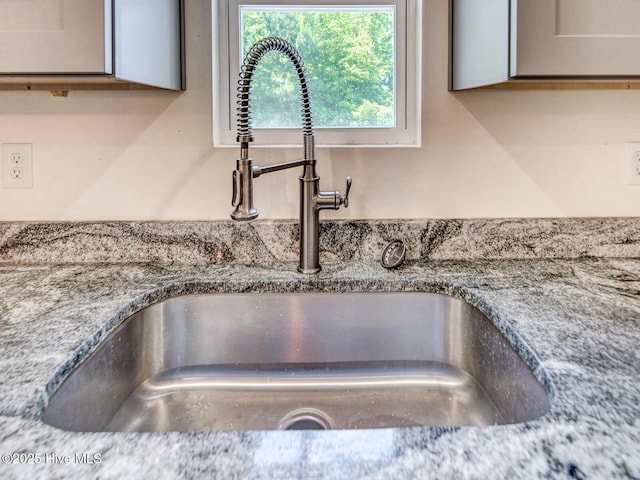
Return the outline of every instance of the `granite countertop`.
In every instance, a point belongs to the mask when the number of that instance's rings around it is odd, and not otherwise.
[[[0,454],[19,454],[0,466],[2,478],[268,478],[598,478],[640,478],[640,219],[568,219],[564,220],[324,222],[321,241],[323,272],[309,277],[296,273],[296,230],[294,222],[266,222],[241,225],[222,222],[0,224]],[[97,343],[132,312],[168,296],[186,292],[257,292],[328,291],[436,291],[462,297],[535,352],[539,366],[552,381],[546,387],[553,400],[551,412],[539,419],[521,424],[484,427],[432,427],[336,431],[300,431],[125,433],[81,433],[62,431],[37,419],[52,390]],[[405,239],[409,252],[406,264],[388,272],[376,262],[381,245],[394,238]],[[67,455],[71,463],[59,464]],[[81,463],[75,456],[87,454]]]

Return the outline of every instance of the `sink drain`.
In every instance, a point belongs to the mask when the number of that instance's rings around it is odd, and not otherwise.
[[[329,416],[317,409],[303,408],[291,412],[284,417],[281,421],[279,427],[280,430],[327,430],[333,428],[333,424]]]

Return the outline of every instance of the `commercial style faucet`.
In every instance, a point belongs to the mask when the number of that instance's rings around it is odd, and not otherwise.
[[[303,171],[300,177],[300,257],[298,271],[307,274],[315,273],[321,270],[319,259],[319,210],[330,209],[338,210],[342,204],[348,208],[348,197],[352,181],[351,177],[347,177],[346,192],[342,196],[338,191],[322,192],[319,188],[319,177],[316,171],[315,142],[309,89],[305,69],[300,56],[295,47],[285,40],[275,37],[267,37],[255,43],[245,57],[238,84],[237,105],[237,140],[240,144],[240,156],[236,161],[236,169],[233,173],[233,192],[232,205],[234,209],[230,216],[235,220],[246,221],[257,218],[258,212],[253,205],[253,179],[270,172],[301,166]],[[265,166],[255,166],[249,154],[249,144],[254,139],[251,125],[250,102],[250,91],[252,75],[258,63],[264,55],[271,51],[277,51],[285,55],[294,66],[300,82],[300,94],[302,110],[303,154],[302,159]]]

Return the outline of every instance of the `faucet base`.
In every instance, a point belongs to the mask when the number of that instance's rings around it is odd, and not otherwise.
[[[256,219],[258,217],[259,213],[256,209],[252,209],[247,212],[241,211],[234,211],[230,214],[232,219],[238,221],[248,221]]]
[[[297,269],[299,273],[306,274],[314,274],[319,272],[322,270],[321,267],[311,268],[304,268],[300,266]]]

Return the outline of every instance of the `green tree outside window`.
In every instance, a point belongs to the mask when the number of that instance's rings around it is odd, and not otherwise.
[[[392,8],[382,11],[272,11],[244,9],[242,17],[242,40],[243,56],[256,41],[268,36],[282,37],[297,47],[305,64],[310,85],[315,125],[321,127],[395,127],[394,108],[394,17]],[[251,94],[252,110],[252,124],[258,128],[291,128],[300,126],[298,83],[294,70],[287,59],[276,52],[270,52],[261,61],[254,75]]]

